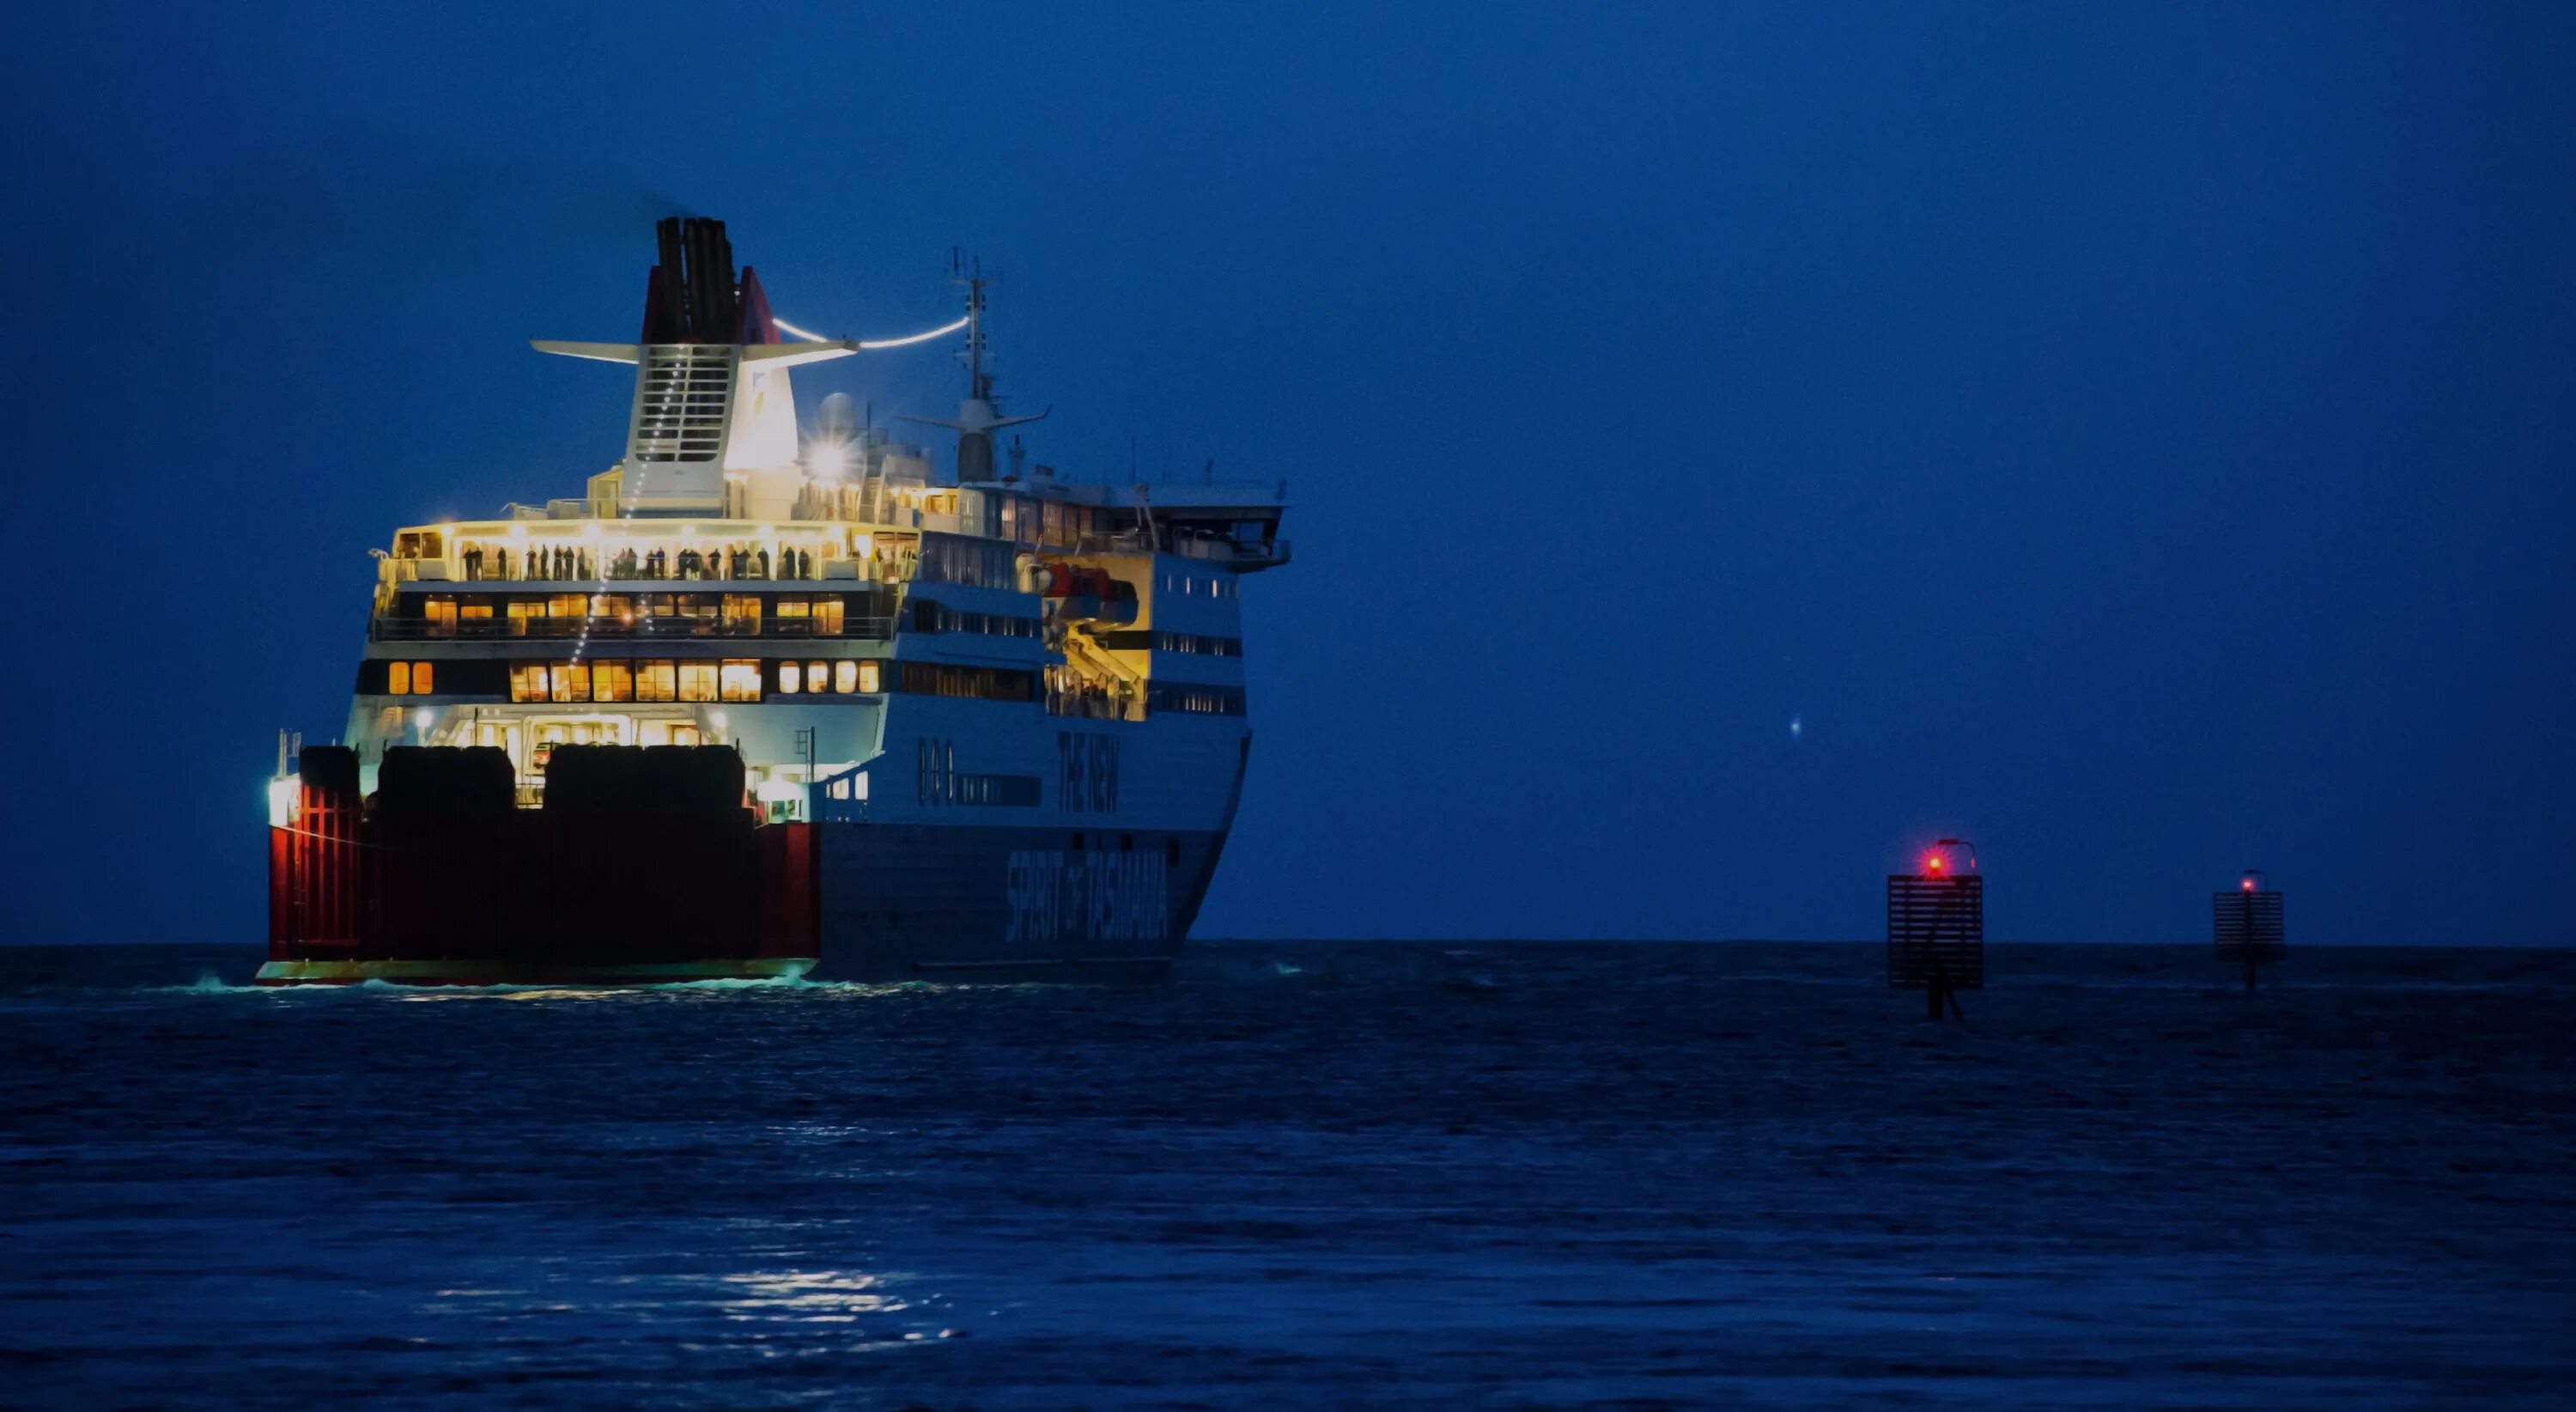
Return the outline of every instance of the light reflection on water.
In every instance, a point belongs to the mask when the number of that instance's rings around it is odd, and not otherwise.
[[[47,1406],[358,1401],[414,1407],[724,1405],[862,1401],[949,1406],[1766,1402],[1974,1407],[2557,1405],[2576,1368],[2564,1312],[2576,1291],[2576,1228],[2559,1219],[2576,1153],[2576,1069],[2563,1016],[2576,956],[2299,952],[2252,998],[2198,949],[1998,949],[1964,1025],[1925,1026],[1867,948],[1528,945],[1201,947],[1174,986],[1142,991],[813,984],[296,992],[231,988],[257,955],[124,957],[0,955],[0,1400]]]
[[[853,1322],[863,1315],[899,1313],[912,1306],[881,1289],[882,1277],[863,1273],[830,1271],[794,1272],[728,1274],[720,1277],[722,1283],[745,1291],[735,1297],[715,1300],[713,1305],[735,1319],[775,1318],[791,1322]]]

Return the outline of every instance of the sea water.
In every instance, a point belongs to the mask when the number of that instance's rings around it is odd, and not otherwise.
[[[1658,944],[1200,944],[1169,986],[1138,990],[757,984],[590,990],[247,990],[256,952],[221,948],[0,948],[0,1400],[32,1406],[1168,1406],[2569,1406],[2576,1371],[2576,953],[2301,948],[2251,996],[2201,948],[1996,948],[1962,1023],[1926,1024],[1919,999],[1885,990],[1876,947]]]

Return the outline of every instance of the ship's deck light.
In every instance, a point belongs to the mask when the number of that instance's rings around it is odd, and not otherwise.
[[[292,827],[301,796],[301,779],[289,776],[272,780],[267,787],[267,809],[269,826],[276,828]]]

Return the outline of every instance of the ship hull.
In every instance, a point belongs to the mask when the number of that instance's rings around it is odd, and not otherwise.
[[[376,829],[338,852],[355,871],[335,877],[332,841],[307,831],[273,830],[272,881],[280,918],[309,919],[324,911],[315,901],[343,899],[346,936],[276,936],[260,985],[606,986],[812,979],[873,982],[1138,984],[1164,979],[1181,951],[1221,855],[1226,832],[847,822],[765,828],[734,876],[683,884],[659,900],[656,917],[689,916],[682,926],[648,926],[631,908],[616,927],[584,926],[601,899],[594,893],[553,899],[532,910],[533,887],[479,896],[442,886],[435,921],[422,914],[429,889],[403,878],[413,857],[443,864],[457,853],[457,838],[434,852]],[[599,875],[625,848],[586,829],[522,840],[554,845],[528,861],[523,880]],[[724,934],[722,918],[758,919],[758,927]],[[549,919],[533,927],[503,923],[534,911]],[[725,948],[719,955],[694,951],[692,934]]]
[[[818,977],[852,980],[1048,980],[1116,983],[1164,976],[1181,951],[1223,849],[1224,831],[1090,830],[1003,826],[832,824],[819,825],[821,952]]]

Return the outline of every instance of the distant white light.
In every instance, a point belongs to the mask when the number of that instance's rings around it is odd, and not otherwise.
[[[425,733],[431,729],[435,722],[436,714],[434,710],[429,708],[422,708],[416,714],[416,721],[420,730]]]
[[[1794,715],[1789,725],[1789,732],[1793,740],[1801,740],[1803,733],[1803,724],[1802,717]]]

